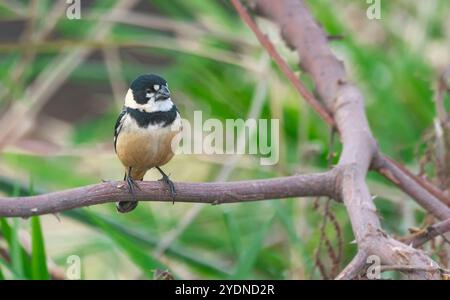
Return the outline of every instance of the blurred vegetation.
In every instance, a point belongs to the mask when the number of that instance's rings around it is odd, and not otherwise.
[[[96,183],[103,179],[121,179],[123,171],[112,147],[113,128],[129,82],[140,74],[152,72],[163,75],[168,81],[183,118],[192,119],[194,110],[201,110],[204,118],[232,119],[253,117],[280,119],[280,162],[273,166],[261,166],[255,156],[177,155],[165,168],[175,181],[195,181],[234,180],[269,177],[326,170],[330,151],[335,152],[334,161],[339,157],[339,144],[330,149],[330,131],[302,100],[274,65],[226,0],[142,0],[130,11],[121,10],[109,18],[105,18],[118,1],[82,1],[81,20],[67,20],[64,4],[58,8],[54,1],[9,1],[0,2],[0,125],[21,106],[29,108],[7,137],[0,141],[0,191],[6,195],[26,195]],[[155,270],[168,270],[175,278],[236,279],[300,279],[330,277],[345,266],[355,253],[352,231],[343,206],[323,199],[288,199],[219,206],[142,202],[133,213],[119,216],[113,203],[29,219],[0,219],[0,278],[23,278],[36,279],[63,278],[68,265],[67,258],[74,254],[81,258],[81,279],[116,279],[153,278]],[[446,0],[416,1],[403,0],[382,2],[382,20],[367,20],[365,1],[311,0],[307,3],[328,34],[344,36],[331,42],[335,53],[344,61],[351,78],[363,91],[370,123],[381,149],[416,172],[427,145],[421,142],[426,131],[431,129],[435,115],[433,96],[438,75],[450,64],[450,2]],[[425,213],[404,195],[376,174],[370,174],[369,183],[385,229],[392,235],[405,235],[409,227],[422,225]],[[269,35],[294,70],[298,71],[296,56],[285,48],[274,26],[262,20],[259,24]],[[90,49],[89,55],[72,69],[60,62],[78,49]],[[111,30],[99,40],[91,40],[99,22],[113,25]],[[45,91],[55,88],[55,92],[44,96],[36,92],[58,70],[58,74]],[[157,172],[150,171],[145,180],[159,179]],[[435,175],[431,169],[427,174],[431,181]],[[307,75],[300,76],[312,87]],[[325,211],[331,216],[323,223]]]

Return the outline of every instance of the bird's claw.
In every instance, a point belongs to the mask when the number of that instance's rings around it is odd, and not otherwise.
[[[170,180],[169,176],[168,176],[164,174],[162,178],[158,181],[161,181],[165,183],[168,187],[171,194],[173,205],[175,202],[176,190],[173,181]]]
[[[136,196],[135,189],[141,190],[138,184],[129,176],[127,176],[126,180],[128,188],[128,190],[132,196],[133,201],[136,201]]]
[[[132,197],[132,201],[122,201],[117,203],[116,206],[118,211],[122,213],[130,212],[136,208],[138,202],[137,201],[136,197],[135,188],[139,190],[140,190],[140,188],[138,184],[129,176],[128,175],[125,179],[128,189],[128,190]]]

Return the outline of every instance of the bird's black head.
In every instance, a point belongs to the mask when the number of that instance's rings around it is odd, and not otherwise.
[[[163,78],[157,75],[153,74],[146,74],[138,77],[132,82],[130,88],[132,91],[134,100],[140,104],[146,104],[152,97],[156,101],[161,101],[170,98],[170,93],[168,88],[167,81]]]

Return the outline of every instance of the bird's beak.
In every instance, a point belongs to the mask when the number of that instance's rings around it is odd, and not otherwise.
[[[156,93],[156,101],[160,101],[168,99],[170,97],[170,93],[166,86],[163,85]]]

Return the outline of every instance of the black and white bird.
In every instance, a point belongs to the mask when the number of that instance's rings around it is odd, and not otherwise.
[[[166,164],[174,155],[174,149],[172,149],[172,140],[182,129],[181,116],[171,99],[167,81],[160,76],[152,74],[138,76],[131,84],[125,98],[125,103],[116,123],[114,135],[114,145],[116,153],[125,168],[125,180],[133,197],[133,201],[126,201],[116,202],[117,210],[122,213],[131,212],[137,205],[135,194],[136,180],[142,181],[145,174],[150,168],[156,168],[163,176],[161,180],[166,183],[173,197],[175,196],[175,188],[173,183],[160,167]]]

